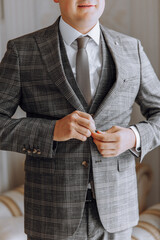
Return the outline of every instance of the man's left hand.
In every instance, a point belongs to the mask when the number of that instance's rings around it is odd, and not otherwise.
[[[128,128],[123,128],[118,126],[114,126],[108,130],[104,132],[97,131],[99,132],[95,133],[92,133],[93,140],[97,147],[100,153],[103,157],[114,157],[119,155],[129,149],[131,149],[136,146],[136,137],[132,129]]]

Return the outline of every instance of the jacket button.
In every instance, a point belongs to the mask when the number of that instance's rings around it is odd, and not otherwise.
[[[37,153],[37,149],[33,149],[33,154],[36,154]]]
[[[26,152],[26,148],[24,146],[22,150],[24,152]]]
[[[32,152],[31,148],[30,150],[29,148],[27,151],[28,154],[31,154]]]
[[[40,149],[37,149],[37,154],[40,155],[41,155],[41,153]]]
[[[83,161],[82,164],[85,168],[88,168],[88,163],[85,161]]]

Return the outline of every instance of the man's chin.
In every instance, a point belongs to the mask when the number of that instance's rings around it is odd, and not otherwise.
[[[87,13],[82,16],[84,17],[79,17],[79,19],[78,19],[81,24],[86,25],[92,25],[93,23],[98,21],[98,19],[96,15],[97,14],[89,14]]]

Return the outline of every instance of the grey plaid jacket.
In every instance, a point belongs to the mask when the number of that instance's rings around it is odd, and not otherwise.
[[[63,236],[70,236],[74,234],[82,217],[85,202],[89,173],[89,169],[81,165],[85,159],[90,167],[90,159],[92,159],[93,174],[97,204],[101,221],[105,229],[109,232],[116,232],[136,225],[138,220],[137,189],[134,156],[128,151],[114,158],[102,158],[90,137],[85,143],[74,139],[64,142],[53,142],[53,133],[56,120],[60,119],[76,110],[85,111],[84,107],[68,82],[63,70],[58,37],[58,20],[54,25],[31,34],[9,41],[7,51],[0,65],[0,149],[18,152],[26,154],[25,169],[25,231],[30,237],[38,239],[64,239]],[[146,121],[135,124],[140,134],[141,140],[141,161],[147,152],[160,145],[160,83],[147,58],[139,41],[135,39],[100,26],[116,66],[116,80],[110,91],[96,108],[94,119],[98,130],[106,130],[115,125],[128,127],[134,101],[140,105],[142,114],[146,117]],[[19,104],[26,113],[26,118],[11,119]]]

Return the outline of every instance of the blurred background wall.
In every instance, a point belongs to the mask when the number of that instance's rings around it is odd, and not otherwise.
[[[160,21],[160,4],[159,0],[114,0],[106,0],[106,9],[101,19],[101,22],[108,27],[140,39],[149,58],[158,76],[160,77],[160,29],[159,25]],[[0,59],[2,59],[6,49],[6,45],[8,40],[28,33],[49,25],[53,23],[59,15],[58,5],[51,0],[0,0]],[[25,156],[21,154],[2,151],[0,151],[0,192],[10,189],[23,183],[24,176],[23,165]],[[160,147],[147,155],[144,160],[147,164],[151,165],[154,175],[153,186],[148,199],[148,206],[160,202]],[[139,107],[135,104],[132,119],[132,124],[143,119],[139,111]],[[26,115],[19,108],[13,117],[18,118]]]

